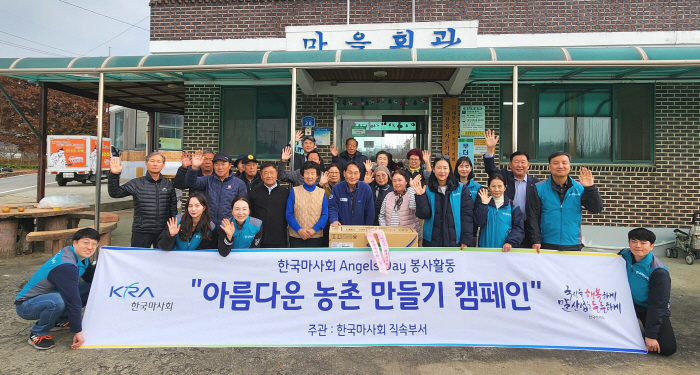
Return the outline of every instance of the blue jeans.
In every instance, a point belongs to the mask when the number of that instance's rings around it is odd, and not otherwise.
[[[65,313],[65,303],[59,292],[56,291],[51,293],[40,295],[26,300],[20,305],[16,305],[16,312],[22,318],[28,320],[38,320],[36,324],[30,329],[30,332],[40,336],[47,335],[54,326],[57,321],[67,322],[68,317]],[[78,284],[82,306],[86,306],[91,284],[81,281]]]

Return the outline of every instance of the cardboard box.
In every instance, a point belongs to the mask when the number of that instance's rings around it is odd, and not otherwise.
[[[407,247],[418,247],[418,234],[412,227],[385,227],[363,226],[343,225],[338,227],[331,227],[329,231],[329,247],[356,248],[369,248],[369,244],[366,237],[366,233],[370,230],[377,228],[383,230],[387,238],[388,243],[390,248]]]

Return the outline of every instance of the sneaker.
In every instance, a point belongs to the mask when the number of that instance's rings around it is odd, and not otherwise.
[[[28,343],[37,349],[42,350],[50,349],[55,346],[55,342],[53,341],[51,336],[47,335],[40,336],[32,333],[29,338]]]
[[[51,332],[66,330],[68,328],[69,324],[69,322],[56,322],[53,328],[50,329]]]

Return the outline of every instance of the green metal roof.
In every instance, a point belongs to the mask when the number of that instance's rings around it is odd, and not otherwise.
[[[291,68],[312,69],[394,68],[472,68],[468,81],[504,82],[512,80],[513,66],[518,66],[520,82],[539,81],[577,82],[615,80],[700,80],[700,46],[665,46],[661,47],[577,47],[469,48],[370,50],[354,50],[229,52],[132,56],[62,58],[0,58],[0,75],[51,84],[52,88],[90,97],[94,96],[100,73],[105,73],[106,89],[112,91],[112,103],[128,105],[130,100],[136,105],[143,102],[143,96],[165,96],[140,109],[180,111],[184,108],[184,84],[259,85],[291,85]],[[182,105],[168,104],[183,101]],[[178,90],[171,90],[173,85],[177,85]]]

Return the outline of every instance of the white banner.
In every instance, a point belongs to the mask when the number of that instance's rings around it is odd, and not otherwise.
[[[544,252],[538,255],[530,250],[515,250],[509,253],[486,249],[463,251],[447,249],[392,249],[389,275],[380,273],[369,249],[268,249],[235,251],[223,259],[216,251],[167,251],[126,248],[102,247],[83,323],[86,348],[100,348],[170,346],[352,346],[375,345],[493,346],[613,351],[645,353],[645,345],[635,316],[623,258],[609,254]]]

